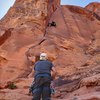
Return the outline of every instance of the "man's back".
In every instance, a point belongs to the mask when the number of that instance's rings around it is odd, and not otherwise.
[[[41,61],[37,61],[35,64],[34,68],[35,72],[35,76],[39,75],[40,74],[51,74],[51,72],[53,65],[50,61],[46,60],[39,60]]]

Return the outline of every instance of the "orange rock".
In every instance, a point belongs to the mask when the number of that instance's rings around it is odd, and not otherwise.
[[[63,81],[69,80],[74,81],[72,80],[88,77],[100,73],[100,60],[99,62],[100,54],[99,56],[100,46],[100,10],[99,12],[100,7],[100,3],[92,3],[87,6],[84,8],[76,6],[60,5],[60,0],[26,0],[16,0],[16,1],[13,7],[11,7],[5,17],[0,20],[0,83],[6,83],[9,81],[14,81],[24,78],[26,79],[30,77],[28,77],[32,71],[32,67],[35,61],[37,61],[41,52],[45,52],[47,53],[49,58],[54,64],[57,69],[58,75],[57,77],[61,77]],[[50,26],[46,26],[49,25],[47,24],[52,22],[53,20],[56,24],[56,27]],[[29,86],[25,84],[26,80],[22,82],[18,84],[23,84],[20,88],[26,87]],[[63,83],[65,84],[61,84],[61,86],[64,85],[68,86],[67,83]],[[71,90],[79,89],[75,88]],[[1,89],[3,87],[1,86],[0,86]],[[27,98],[29,97],[24,96]],[[77,87],[77,83],[76,86]]]

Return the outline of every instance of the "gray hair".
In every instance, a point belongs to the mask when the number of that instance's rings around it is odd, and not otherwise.
[[[47,60],[47,58],[48,58],[46,53],[41,53],[40,56],[40,60]]]

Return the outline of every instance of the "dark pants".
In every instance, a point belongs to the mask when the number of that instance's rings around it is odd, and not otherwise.
[[[42,100],[51,100],[51,91],[50,86],[51,82],[50,78],[46,77],[39,77],[35,79],[35,83],[33,93],[33,99],[31,100],[41,100],[42,97]]]

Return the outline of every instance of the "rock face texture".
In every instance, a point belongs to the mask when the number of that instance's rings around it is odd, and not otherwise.
[[[5,100],[9,99],[12,100],[16,92],[19,97],[16,96],[16,100],[23,100],[23,98],[26,100],[31,100],[31,97],[27,96],[28,87],[31,83],[33,79],[29,76],[32,70],[32,66],[38,57],[41,52],[45,52],[48,54],[49,58],[54,64],[58,72],[57,80],[56,78],[55,82],[58,93],[56,97],[58,97],[65,100],[69,99],[76,100],[100,100],[100,43],[100,3],[98,2],[91,3],[84,8],[76,6],[72,6],[66,5],[64,6],[60,5],[60,0],[16,0],[15,4],[11,7],[6,15],[0,21],[0,89],[1,87],[0,94],[0,100],[6,99]],[[17,85],[18,89],[13,92],[7,89],[4,89],[8,81],[13,81]],[[56,24],[56,26],[51,26],[47,23],[52,23],[53,20]],[[32,64],[31,59],[34,59]],[[66,94],[70,94],[67,96],[66,98]],[[83,94],[83,97],[79,96]],[[98,99],[92,99],[96,97]],[[91,94],[86,94],[89,92]],[[82,98],[85,96],[87,98]]]
[[[18,77],[27,77],[27,76],[30,72],[30,67],[29,69],[28,61],[26,53],[31,46],[33,46],[41,44],[42,41],[44,41],[45,28],[46,28],[47,20],[48,16],[52,15],[50,13],[49,15],[48,9],[49,7],[51,13],[53,12],[51,7],[54,6],[53,10],[55,10],[57,6],[57,4],[60,5],[59,0],[55,2],[55,1],[50,2],[47,0],[27,0],[29,1],[21,0],[16,0],[16,1],[13,7],[9,10],[7,14],[0,22],[0,47],[0,56],[8,61],[8,62],[2,65],[1,67],[0,80],[3,81],[1,82],[10,80],[15,79]],[[52,6],[50,6],[51,4]]]

